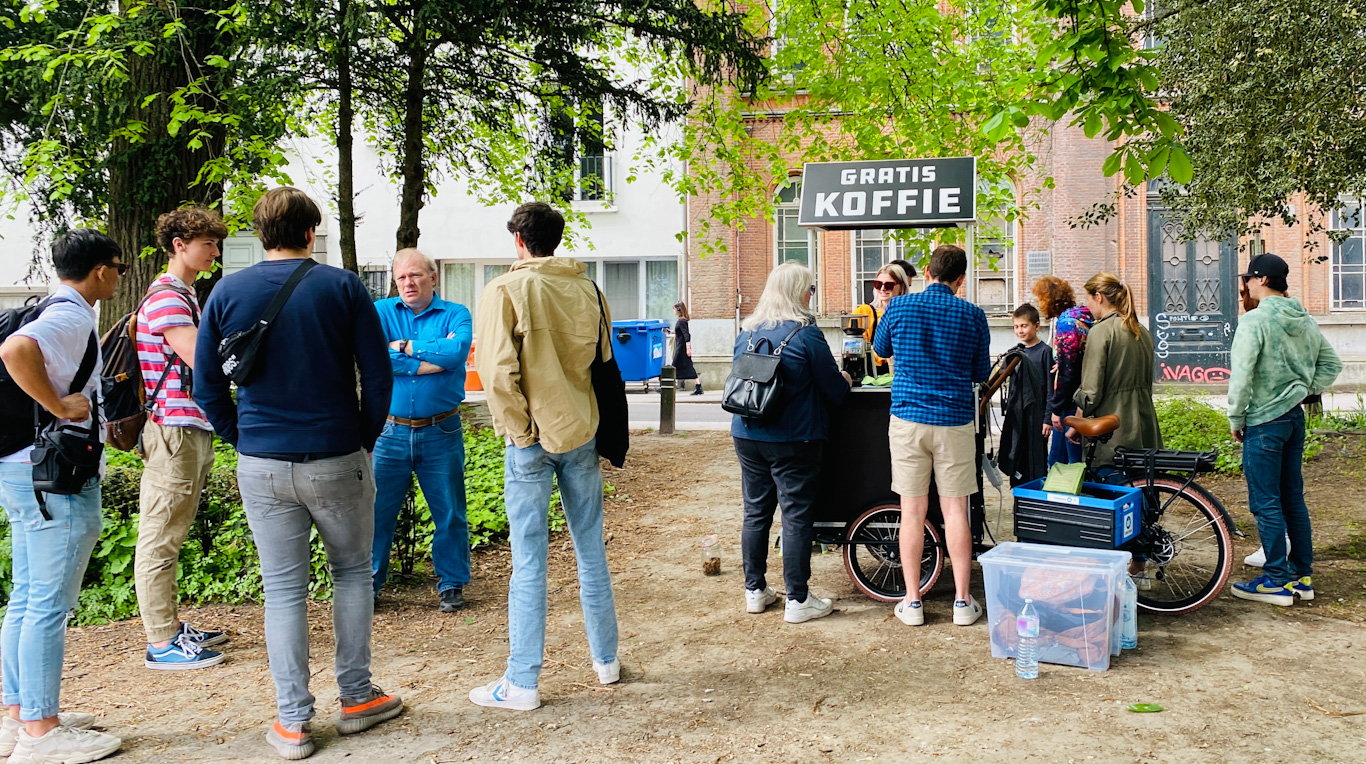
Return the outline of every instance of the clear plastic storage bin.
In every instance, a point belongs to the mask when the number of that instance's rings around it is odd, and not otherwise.
[[[1119,599],[1121,576],[1128,575],[1130,552],[1010,542],[1001,543],[978,558],[983,570],[992,655],[997,658],[1014,658],[1017,641],[1016,617],[1027,596],[1033,600],[1040,616],[1039,661],[1103,671],[1108,668],[1122,613]]]

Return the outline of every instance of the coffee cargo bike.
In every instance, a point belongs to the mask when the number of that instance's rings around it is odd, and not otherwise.
[[[1137,561],[1140,608],[1153,612],[1176,614],[1193,611],[1219,595],[1232,565],[1231,518],[1217,498],[1193,481],[1196,475],[1214,470],[1214,452],[1150,451],[1117,453],[1115,470],[1105,482],[1090,466],[1096,446],[1118,427],[1118,418],[1084,419],[1070,416],[1066,422],[1088,438],[1086,482],[1079,496],[1041,491],[1042,480],[1021,486],[1014,491],[1014,532],[1020,541],[1078,549],[1121,550]],[[908,576],[898,548],[901,518],[899,497],[891,491],[891,461],[888,439],[891,393],[887,387],[856,386],[839,409],[832,412],[815,520],[816,541],[841,548],[845,567],[856,587],[874,600],[893,603],[906,595]],[[966,158],[808,163],[804,168],[799,224],[806,227],[842,230],[963,226],[969,254],[974,252],[976,161]],[[990,554],[986,539],[996,540],[987,525],[983,465],[992,436],[992,400],[1011,380],[1022,356],[1010,350],[998,359],[987,382],[976,387],[975,427],[978,490],[969,498],[969,519],[974,555]],[[923,553],[914,577],[922,593],[930,591],[941,575],[947,553],[942,516],[932,484]],[[844,339],[840,362],[858,380],[871,365],[871,350],[863,337],[865,315],[842,316]],[[1014,554],[1020,545],[997,551],[999,558]]]

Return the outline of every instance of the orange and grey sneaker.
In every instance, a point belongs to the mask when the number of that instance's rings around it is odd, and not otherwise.
[[[267,734],[267,740],[274,746],[281,757],[287,760],[299,760],[309,757],[316,749],[311,737],[311,724],[307,722],[286,723],[277,720]]]
[[[342,710],[337,729],[340,734],[356,734],[399,715],[405,708],[399,696],[388,694],[372,683],[366,696],[357,698],[343,696],[341,700]]]

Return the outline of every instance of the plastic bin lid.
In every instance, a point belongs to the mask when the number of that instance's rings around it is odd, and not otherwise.
[[[642,329],[666,328],[670,325],[668,321],[657,319],[647,319],[643,320],[616,320],[612,321],[613,328],[634,329]]]
[[[1126,551],[1085,548],[1018,542],[1002,542],[978,557],[979,562],[985,565],[999,564],[1016,566],[1098,569],[1113,568],[1121,566],[1127,567],[1132,555]]]

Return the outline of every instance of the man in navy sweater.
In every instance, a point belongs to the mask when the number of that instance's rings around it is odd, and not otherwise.
[[[286,280],[311,255],[321,215],[315,203],[297,188],[278,188],[264,194],[253,210],[255,230],[266,250],[267,260],[221,280],[204,308],[196,349],[194,397],[220,437],[238,449],[238,486],[260,558],[265,597],[265,628],[270,669],[277,688],[278,719],[266,736],[285,759],[301,759],[314,751],[311,732],[314,698],[309,692],[309,647],[306,602],[309,581],[310,531],[315,525],[327,549],[334,589],[333,622],[336,644],[336,672],[341,698],[340,734],[357,733],[402,712],[402,701],[371,684],[370,653],[372,611],[371,556],[375,487],[369,455],[384,424],[392,387],[389,357],[378,316],[359,277],[349,271],[323,266],[308,271],[269,328],[258,352],[250,383],[237,389],[235,404],[217,352],[222,338],[255,325]],[[361,375],[358,397],[355,370]]]

